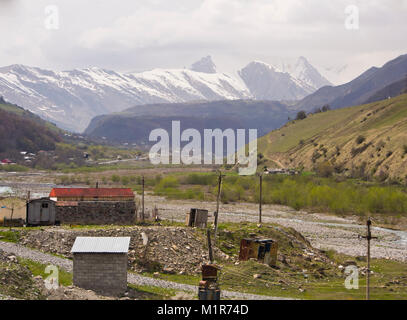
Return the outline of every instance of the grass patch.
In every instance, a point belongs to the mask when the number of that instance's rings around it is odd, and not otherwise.
[[[127,286],[136,291],[138,298],[144,300],[165,300],[175,296],[178,291],[171,289],[152,286],[139,285],[131,284],[127,284],[129,285]]]
[[[10,242],[12,243],[16,243],[19,241],[20,237],[20,235],[18,231],[15,231],[11,230],[9,231],[0,231],[0,241]]]
[[[50,274],[45,273],[45,269],[47,265],[28,259],[22,258],[18,258],[19,262],[23,265],[30,269],[30,270],[34,276],[42,276],[45,280]],[[63,286],[68,286],[72,285],[72,273],[66,271],[60,268],[58,268],[59,272],[59,284]]]

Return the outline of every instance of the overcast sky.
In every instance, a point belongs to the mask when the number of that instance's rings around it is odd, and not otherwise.
[[[373,65],[380,66],[389,60],[407,52],[407,0],[237,0],[88,0],[0,0],[0,67],[16,63],[58,70],[93,66],[122,71],[141,71],[156,68],[179,68],[186,67],[203,56],[211,55],[221,72],[231,72],[240,69],[254,59],[276,64],[280,59],[289,60],[299,56],[304,56],[319,69],[348,66],[342,77],[350,80]],[[349,30],[345,29],[345,21],[349,15],[344,12],[348,5],[357,5],[360,15],[359,30]],[[55,5],[59,13],[59,29],[49,29],[49,23],[54,26],[53,11],[45,11],[48,5]]]

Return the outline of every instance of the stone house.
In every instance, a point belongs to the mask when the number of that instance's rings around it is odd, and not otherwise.
[[[133,191],[129,188],[53,188],[49,196],[51,200],[55,201],[56,211],[56,221],[67,224],[100,224],[131,225],[135,223],[136,215],[136,206]]]
[[[123,295],[127,289],[127,271],[128,253],[130,237],[77,237],[71,250],[73,257],[73,285],[89,290],[92,290],[102,295],[115,296]]]

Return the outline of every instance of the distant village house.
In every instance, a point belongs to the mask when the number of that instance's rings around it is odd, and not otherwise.
[[[136,215],[136,207],[133,190],[127,188],[54,188],[50,193],[49,198],[44,198],[30,201],[27,205],[27,225],[34,225],[74,224],[83,225],[107,225],[111,224],[118,225],[131,225],[135,223]]]

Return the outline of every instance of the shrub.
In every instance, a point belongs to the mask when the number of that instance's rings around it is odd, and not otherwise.
[[[322,107],[322,112],[326,112],[330,110],[331,109],[329,104],[325,105]]]
[[[352,148],[351,153],[352,157],[354,157],[359,154],[363,153],[371,144],[372,143],[367,143],[362,146],[358,148]]]
[[[300,111],[297,113],[296,120],[302,120],[307,118],[306,112],[304,111]]]
[[[319,176],[324,177],[326,178],[331,177],[334,172],[334,168],[329,162],[325,161],[326,162],[319,163],[316,167],[316,172]]]
[[[177,178],[173,177],[168,177],[161,179],[159,183],[157,184],[156,188],[161,189],[170,188],[174,188],[178,187],[179,184]]]
[[[364,142],[366,139],[364,136],[361,135],[356,138],[356,142],[358,145]]]
[[[120,181],[120,176],[116,175],[112,175],[111,177],[111,181],[115,183],[121,182]]]
[[[127,185],[128,185],[130,180],[129,177],[125,176],[124,175],[121,179],[122,184],[126,186]]]
[[[212,174],[211,175],[203,174],[190,174],[185,178],[183,179],[181,183],[185,184],[196,185],[215,185],[217,182],[217,176]]]

